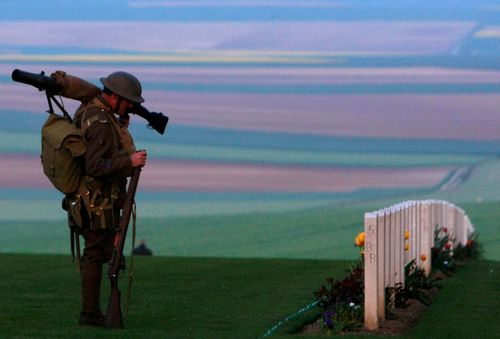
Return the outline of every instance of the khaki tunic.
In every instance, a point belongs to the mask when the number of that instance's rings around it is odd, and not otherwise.
[[[103,225],[91,216],[92,224],[99,224],[96,228],[106,228],[115,227],[119,213],[126,198],[126,187],[127,179],[132,173],[132,163],[129,155],[136,150],[132,139],[126,128],[118,120],[106,100],[99,95],[79,108],[75,114],[75,125],[81,129],[87,146],[87,151],[85,155],[85,176],[83,180],[91,200],[91,207],[98,206],[104,206],[111,207],[114,211],[113,216],[106,216],[106,225]],[[93,194],[96,190],[100,190],[98,195]]]

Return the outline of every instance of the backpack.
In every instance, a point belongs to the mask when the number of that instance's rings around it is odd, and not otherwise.
[[[41,157],[43,172],[53,185],[61,192],[65,194],[70,194],[74,193],[78,190],[84,171],[84,165],[83,156],[86,151],[86,145],[81,130],[74,125],[68,117],[62,116],[55,113],[51,113],[42,128],[41,134],[42,138],[41,143]]]
[[[84,173],[84,163],[83,156],[86,152],[86,145],[82,135],[82,131],[74,125],[70,116],[62,104],[55,99],[53,94],[46,92],[49,108],[48,113],[50,113],[42,128],[41,157],[42,165],[44,174],[57,189],[66,195],[75,193],[79,189],[80,183]],[[51,75],[62,88],[60,95],[64,97],[77,100],[83,103],[100,93],[99,88],[77,77],[66,74],[64,71],[57,71]],[[60,109],[64,116],[55,114],[52,103],[55,103]]]

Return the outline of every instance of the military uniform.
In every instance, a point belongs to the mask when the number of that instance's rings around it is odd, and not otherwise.
[[[82,258],[81,283],[82,287],[82,311],[79,323],[95,322],[95,325],[103,325],[104,317],[100,309],[100,287],[102,279],[102,265],[110,261],[113,253],[115,230],[126,195],[126,178],[132,174],[132,166],[130,154],[135,151],[131,137],[115,116],[109,104],[99,95],[80,108],[75,115],[75,123],[82,131],[87,147],[85,158],[85,174],[78,194],[83,202],[81,206],[81,232],[85,241],[85,246]]]
[[[79,78],[68,75],[62,71],[57,71],[52,75],[63,89],[61,95],[81,101],[82,105],[77,110],[74,117],[74,123],[81,131],[87,148],[84,158],[84,171],[79,188],[74,195],[66,197],[70,222],[83,236],[85,243],[81,265],[82,309],[79,321],[81,325],[91,325],[104,326],[105,317],[100,308],[100,287],[102,279],[103,264],[107,263],[112,259],[114,247],[115,233],[126,197],[127,177],[131,176],[133,167],[131,156],[136,150],[131,136],[126,126],[117,119],[112,107],[99,88]],[[116,72],[100,80],[105,89],[132,103],[140,104],[145,101],[141,96],[142,88],[140,82],[133,76],[125,72]]]

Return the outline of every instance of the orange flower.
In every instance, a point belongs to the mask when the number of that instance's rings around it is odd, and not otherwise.
[[[472,247],[474,244],[474,240],[470,239],[469,239],[466,244],[467,247]]]
[[[356,236],[355,241],[355,245],[360,247],[364,246],[365,240],[365,233],[363,232],[361,232]]]
[[[408,251],[410,249],[410,245],[408,244],[409,243],[405,244],[405,251]]]
[[[361,232],[359,235],[360,239],[360,241],[364,243],[365,241],[365,232]]]
[[[408,240],[410,237],[410,231],[408,230],[406,230],[404,234],[405,240]]]
[[[427,256],[425,254],[421,254],[420,257],[420,258],[422,261],[426,261],[427,260]]]

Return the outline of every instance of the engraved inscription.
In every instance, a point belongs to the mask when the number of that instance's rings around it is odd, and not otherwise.
[[[375,233],[375,229],[373,225],[371,224],[369,224],[368,227],[368,231],[370,234],[374,234]]]

